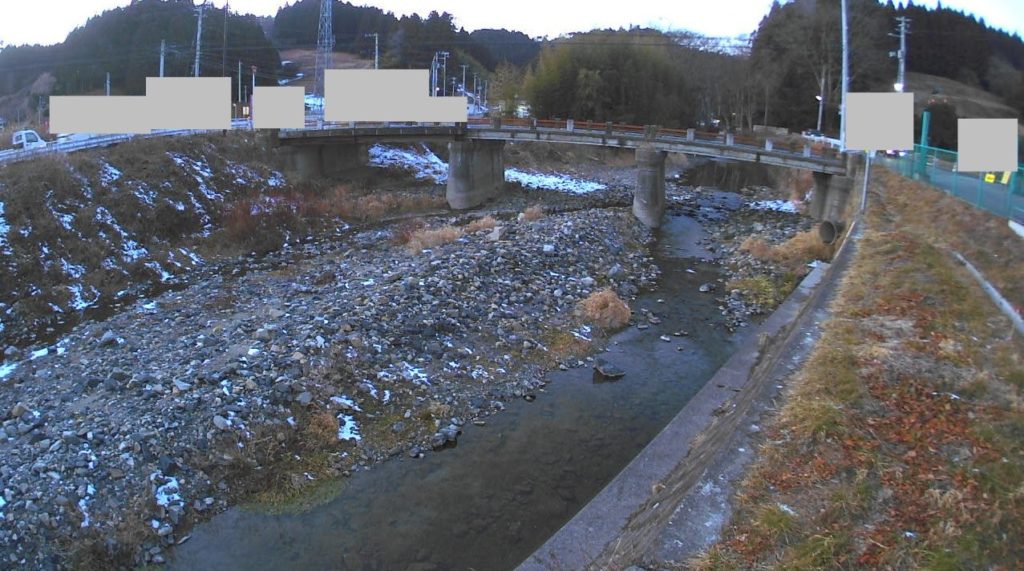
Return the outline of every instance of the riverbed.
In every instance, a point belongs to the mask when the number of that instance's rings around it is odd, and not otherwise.
[[[721,274],[701,244],[707,238],[697,220],[685,216],[669,215],[652,252],[663,274],[656,289],[642,294],[632,303],[635,324],[611,337],[602,357],[627,373],[614,382],[598,376],[590,366],[549,372],[546,387],[533,402],[511,402],[506,411],[488,418],[485,426],[468,425],[456,446],[417,459],[401,457],[353,474],[335,500],[301,513],[273,514],[246,507],[234,507],[195,528],[190,539],[171,553],[171,569],[510,569],[517,565],[569,519],[625,466],[704,384],[733,349],[713,293],[700,293],[701,284],[715,283]]]

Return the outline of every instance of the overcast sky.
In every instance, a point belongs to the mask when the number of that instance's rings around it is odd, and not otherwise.
[[[457,24],[471,31],[480,28],[502,28],[518,30],[533,36],[557,36],[564,33],[605,27],[652,26],[662,29],[688,29],[713,37],[734,37],[754,31],[773,0],[634,0],[623,2],[533,0],[354,0],[355,4],[375,5],[400,15],[416,12],[424,15],[433,10],[455,14]],[[61,42],[71,30],[84,24],[89,17],[111,8],[129,4],[131,0],[0,0],[0,42],[17,45],[28,43],[51,44]],[[943,5],[965,10],[985,19],[989,25],[1024,35],[1024,0],[944,0]],[[286,0],[234,0],[229,3],[234,11],[273,16]],[[916,0],[917,4],[934,6],[938,0]],[[223,7],[227,0],[213,0],[214,6]]]

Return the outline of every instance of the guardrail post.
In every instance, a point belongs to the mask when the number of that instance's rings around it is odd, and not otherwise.
[[[766,139],[765,142],[765,150],[769,152],[773,150],[773,141],[770,139]]]
[[[725,136],[725,145],[728,146],[733,146],[734,144],[734,134],[730,132],[727,132]]]
[[[803,149],[803,156],[806,157],[811,157],[811,148],[809,144],[804,144]]]
[[[569,118],[566,122],[566,129],[569,133],[574,131],[574,120]]]
[[[688,128],[686,132],[686,140],[690,142],[696,141],[695,140],[695,129],[693,128]]]
[[[534,117],[531,121],[530,128],[531,130],[536,131],[537,129],[538,124],[538,120]]]
[[[609,121],[605,123],[605,134],[610,137],[612,135],[613,129],[613,122]]]

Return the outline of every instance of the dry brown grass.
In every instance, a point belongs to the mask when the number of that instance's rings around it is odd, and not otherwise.
[[[401,246],[408,244],[414,234],[418,231],[422,230],[425,226],[424,220],[420,218],[413,218],[398,222],[392,229],[392,243]]]
[[[1020,268],[1024,267],[1024,248],[1020,247],[1020,237],[1008,228],[1006,220],[988,213],[921,182],[909,180],[886,169],[877,169],[873,177],[889,190],[885,198],[885,208],[897,212],[906,229],[928,241],[961,252],[1017,308],[1024,308],[1024,280],[1020,279]]]
[[[772,259],[773,255],[773,251],[772,246],[762,239],[754,236],[750,236],[743,241],[739,247],[740,251],[746,252],[759,259]]]
[[[358,191],[347,186],[340,186],[331,190],[324,199],[331,213],[349,221],[364,222],[378,221],[391,216],[413,212],[422,212],[441,209],[447,206],[446,199],[441,195],[392,191]]]
[[[610,287],[591,294],[579,303],[579,310],[585,320],[597,326],[607,329],[617,329],[627,324],[631,316],[630,308]]]
[[[546,214],[542,206],[538,205],[534,205],[529,207],[520,214],[520,219],[525,222],[532,222],[544,218]]]
[[[337,443],[339,424],[338,419],[329,412],[325,411],[319,411],[310,415],[309,419],[304,429],[306,438],[310,440],[317,446],[325,446]]]
[[[406,246],[409,251],[414,254],[422,252],[424,250],[455,241],[463,235],[461,229],[449,225],[435,229],[424,229],[413,232]]]
[[[753,236],[746,238],[741,244],[739,249],[749,253],[756,258],[784,263],[791,270],[815,260],[829,261],[834,254],[835,246],[822,243],[815,229],[798,233],[785,242],[774,246],[760,238]]]
[[[489,215],[482,218],[471,221],[465,228],[466,233],[474,233],[483,230],[493,229],[497,224],[497,220]]]
[[[798,233],[785,242],[773,248],[775,257],[781,262],[793,266],[805,264],[815,260],[828,261],[833,257],[835,246],[824,244],[819,237],[816,229]]]
[[[766,424],[759,456],[736,491],[736,511],[720,542],[690,564],[699,569],[925,568],[929,569],[1016,568],[1024,557],[1024,544],[1005,538],[1024,537],[1024,455],[1020,442],[1024,427],[1020,369],[1024,345],[1018,337],[1007,338],[1008,322],[942,246],[956,230],[935,224],[937,201],[905,196],[906,183],[883,176],[873,195],[865,230],[813,353],[789,385],[781,412]],[[1001,248],[984,223],[962,237],[988,245],[994,258],[1012,259],[1020,243]]]

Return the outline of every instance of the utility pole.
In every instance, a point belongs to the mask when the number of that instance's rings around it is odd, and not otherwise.
[[[462,78],[462,90],[464,96],[466,93],[466,73],[468,65],[466,64],[461,64],[462,70],[463,71]]]
[[[197,35],[195,51],[194,72],[194,77],[200,77],[200,53],[202,33],[203,14],[206,4],[205,2],[197,7],[196,8],[198,15]]]
[[[848,87],[849,69],[848,30],[847,21],[847,0],[841,0],[841,26],[842,48],[842,64],[840,126],[840,152],[846,152],[846,108]]]
[[[379,69],[379,33],[367,33],[364,37],[368,37],[372,36],[374,39],[374,70]]]
[[[166,41],[161,39],[160,52],[159,77],[164,77],[165,65]]]
[[[818,97],[819,105],[816,130],[820,133],[822,128],[823,116],[826,95],[825,90],[825,72],[824,68],[820,78],[820,93]]]
[[[221,76],[226,76],[226,49],[227,27],[229,9],[230,9],[229,3],[225,3],[224,16],[222,32],[223,32],[222,43],[222,69]]]
[[[250,126],[254,128],[254,106],[255,100],[256,78],[257,68],[256,64],[251,66],[252,76],[252,90],[250,93],[251,100],[250,101]]]
[[[325,72],[332,67],[332,54],[335,43],[332,28],[332,10],[333,0],[321,0],[316,60],[315,83],[314,87],[316,96],[324,98]]]
[[[442,59],[442,78],[441,85],[443,93],[442,92],[443,97],[447,95],[446,86],[447,85],[446,70],[447,59],[450,55],[449,52],[439,52]]]
[[[430,94],[432,97],[437,95],[437,78],[438,56],[438,52],[435,53],[432,59],[430,73]]]
[[[106,77],[105,86],[106,96],[110,96],[110,72],[106,72]]]
[[[889,52],[890,57],[897,57],[899,62],[897,80],[894,86],[895,91],[899,92],[903,92],[905,87],[905,67],[907,50],[906,47],[906,36],[909,32],[909,27],[910,19],[902,16],[896,18],[898,25],[897,30],[900,41],[900,47],[898,51],[894,52]],[[897,34],[888,34],[896,38]]]
[[[238,86],[238,101],[240,104],[243,100],[242,85],[242,62],[240,59],[238,62],[238,80],[237,78]]]

